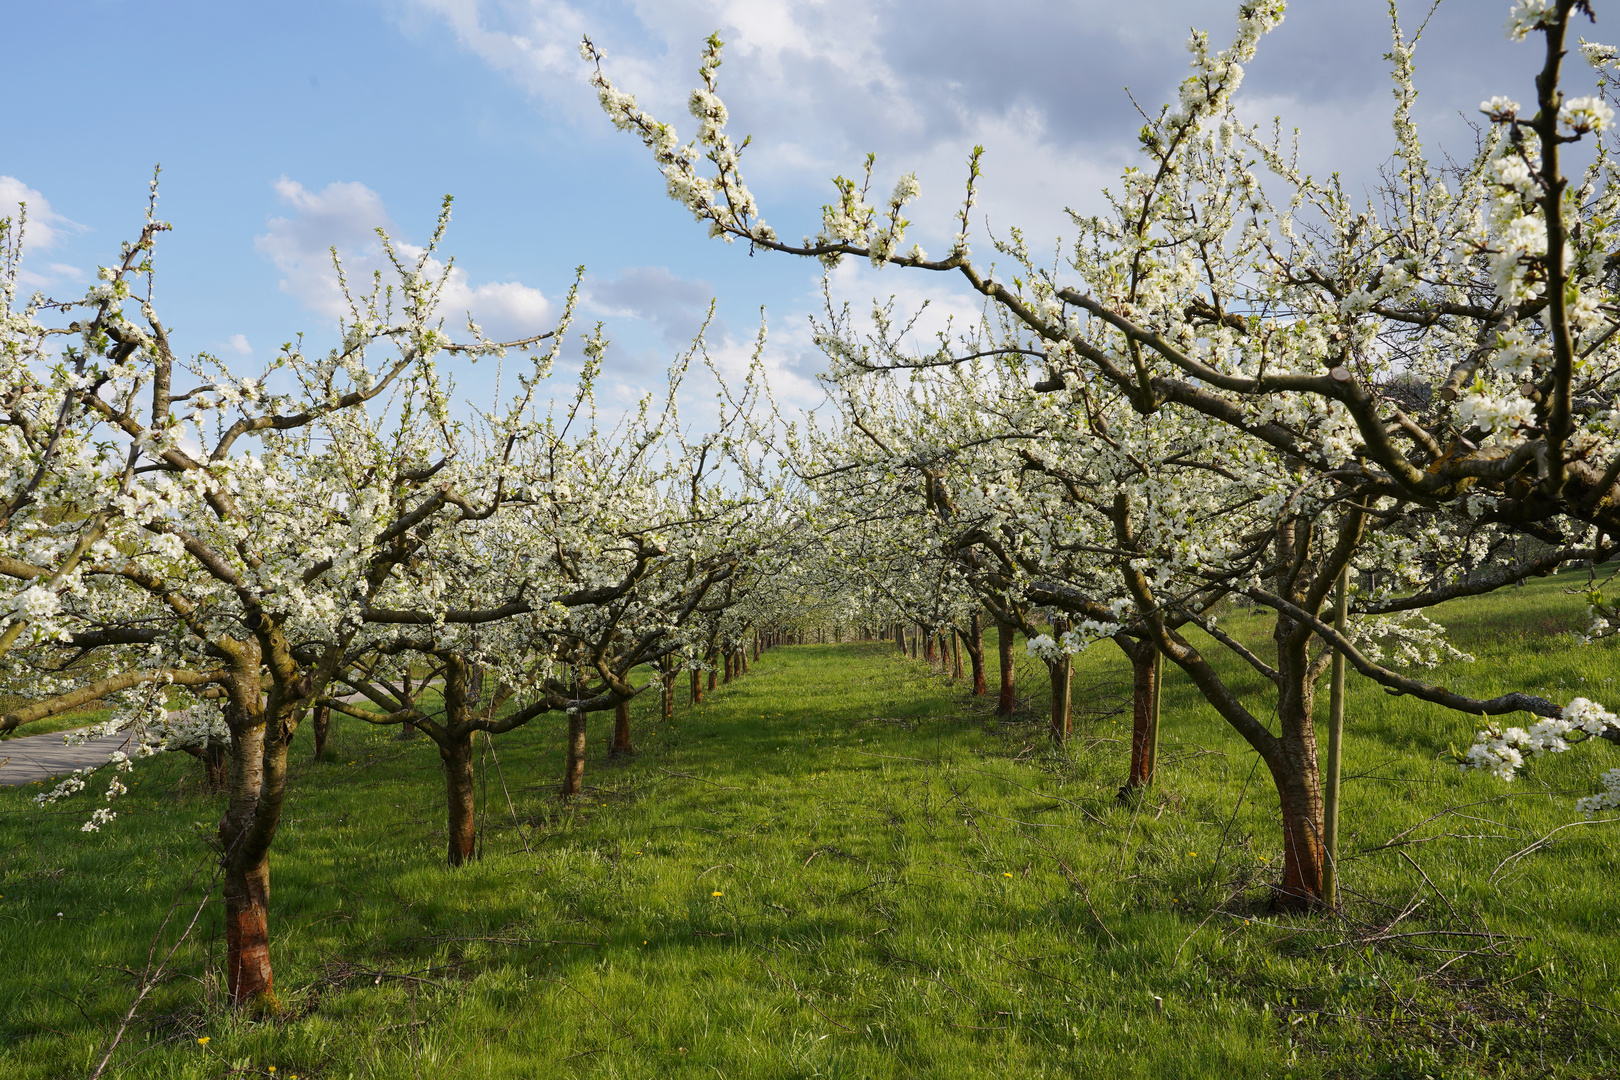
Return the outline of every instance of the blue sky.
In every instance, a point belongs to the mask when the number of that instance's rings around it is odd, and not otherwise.
[[[816,265],[719,244],[670,201],[639,143],[611,129],[596,107],[575,49],[582,31],[607,50],[614,80],[680,129],[702,37],[718,28],[730,44],[721,80],[737,134],[755,135],[744,168],[770,222],[788,237],[814,231],[830,178],[876,150],[880,189],[911,169],[924,181],[912,235],[930,249],[943,247],[969,148],[987,146],[983,209],[992,227],[1022,224],[1033,239],[1061,231],[1064,207],[1097,208],[1097,191],[1130,162],[1137,121],[1123,87],[1149,108],[1171,98],[1185,67],[1184,38],[1194,24],[1225,40],[1236,3],[1191,0],[874,3],[869,0],[676,0],[606,3],[560,0],[331,0],[271,5],[55,0],[9,13],[8,77],[15,91],[0,155],[0,203],[26,196],[35,230],[26,262],[33,288],[72,296],[139,226],[152,165],[164,166],[160,215],[176,227],[160,247],[159,306],[183,348],[217,352],[246,374],[302,329],[314,343],[329,341],[335,316],[324,251],[334,243],[358,269],[375,264],[369,229],[379,223],[410,243],[427,238],[442,194],[457,197],[447,251],[457,258],[456,300],[493,332],[530,333],[554,314],[578,264],[589,267],[583,315],[606,321],[611,338],[608,400],[658,385],[661,370],[716,295],[720,320],[713,337],[722,364],[740,365],[764,305],[770,318],[772,375],[786,404],[813,405],[818,361],[805,326],[820,300]],[[1248,115],[1300,125],[1307,165],[1369,185],[1389,148],[1388,9],[1374,0],[1299,0],[1251,67],[1241,98]],[[1503,0],[1449,0],[1435,13],[1418,53],[1426,141],[1467,150],[1472,141],[1460,116],[1495,92],[1531,101],[1535,50],[1505,41]],[[895,292],[903,309],[933,295],[938,311],[971,312],[972,305],[945,281],[849,266],[834,287],[854,303]],[[1402,19],[1414,26],[1428,9],[1413,5]]]

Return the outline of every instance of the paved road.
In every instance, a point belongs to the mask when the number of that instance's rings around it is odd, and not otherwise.
[[[0,740],[0,787],[20,786],[67,774],[78,768],[103,765],[114,751],[122,749],[128,751],[133,747],[129,733],[111,735],[80,745],[64,745],[62,732]],[[363,695],[353,693],[340,697],[345,701],[354,702],[363,700]]]
[[[80,745],[64,745],[63,732],[19,737],[0,741],[0,787],[20,786],[67,774],[78,768],[103,765],[114,751],[121,749],[128,750],[131,736],[127,733],[115,734]]]

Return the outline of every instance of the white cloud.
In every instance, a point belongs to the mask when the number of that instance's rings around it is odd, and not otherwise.
[[[608,138],[575,50],[583,32],[607,51],[610,75],[655,115],[690,135],[685,103],[703,37],[717,29],[728,44],[720,77],[736,133],[756,136],[743,167],[761,196],[765,216],[787,234],[791,212],[805,217],[805,188],[823,194],[827,177],[856,168],[864,152],[878,150],[887,183],[899,172],[916,170],[938,203],[917,208],[917,239],[939,241],[953,232],[948,212],[962,188],[962,161],[975,142],[988,150],[982,205],[996,227],[1024,224],[1032,242],[1063,230],[1063,207],[1096,208],[1098,189],[1136,158],[1137,102],[1150,113],[1171,99],[1187,68],[1186,40],[1191,27],[1206,29],[1217,47],[1233,34],[1236,3],[1178,0],[1136,5],[1125,17],[1104,0],[1035,0],[989,9],[974,0],[934,0],[926,8],[858,0],[394,0],[413,22],[448,24],[460,45],[560,114],[593,123]],[[1285,127],[1301,122],[1317,171],[1338,171],[1353,188],[1373,184],[1389,150],[1389,18],[1382,5],[1299,5],[1260,50],[1246,77],[1247,113],[1281,113]],[[1429,21],[1417,71],[1425,96],[1426,139],[1466,153],[1472,136],[1455,121],[1456,110],[1508,87],[1503,73],[1531,76],[1537,58],[1502,39],[1500,20],[1463,7],[1443,8]],[[1405,12],[1409,36],[1428,5]],[[1357,137],[1347,142],[1339,118],[1348,118]]]
[[[84,227],[55,212],[43,194],[10,175],[0,175],[0,217],[10,217],[16,223],[26,208],[25,245],[30,250],[48,249],[56,245],[66,233],[86,231]],[[57,264],[52,267],[53,272],[73,271],[75,269]]]
[[[950,243],[972,146],[986,149],[972,230],[976,257],[996,261],[983,228],[1002,236],[1018,225],[1039,259],[1074,230],[1066,212],[1105,213],[1102,188],[1116,185],[1126,165],[1139,164],[1137,105],[1154,115],[1187,73],[1189,29],[1204,28],[1217,48],[1232,38],[1235,0],[1166,0],[1122,10],[1101,0],[1034,0],[993,7],[974,0],[931,0],[927,6],[843,0],[393,0],[423,39],[448,26],[457,44],[537,100],[548,118],[563,117],[605,140],[619,140],[647,175],[646,198],[663,197],[651,163],[601,116],[575,48],[585,32],[604,50],[613,82],[686,138],[696,126],[685,110],[702,40],[716,29],[727,44],[720,80],[734,136],[754,136],[741,165],[767,219],[785,238],[814,232],[834,174],[856,177],[866,151],[879,153],[872,188],[886,194],[900,173],[915,171],[923,185],[908,238],[937,255]],[[1353,192],[1371,191],[1391,150],[1388,13],[1383,5],[1300,4],[1260,48],[1237,101],[1245,118],[1300,127],[1303,161],[1318,177],[1337,171]],[[1437,154],[1472,150],[1472,134],[1456,115],[1484,98],[1529,82],[1537,56],[1502,40],[1499,12],[1484,18],[1477,5],[1442,5],[1429,21],[1418,56],[1419,114],[1425,145]],[[931,299],[920,326],[932,328],[948,314],[971,326],[981,308],[953,276],[883,270],[848,262],[832,279],[836,297],[863,318],[873,296],[895,296],[897,309],[912,312]],[[601,314],[648,319],[670,343],[696,321],[697,284],[641,267],[610,281],[587,281],[586,304]],[[812,376],[825,365],[809,338],[803,312],[821,307],[811,289],[771,311],[772,341],[765,353],[780,399],[813,405],[820,395]],[[741,371],[752,343],[717,332],[710,340],[723,371]],[[751,306],[756,293],[720,278],[722,310]],[[1402,12],[1408,37],[1430,6],[1421,2]]]
[[[44,195],[15,177],[0,174],[0,218],[10,218],[14,226],[26,216],[23,228],[23,249],[24,255],[55,247],[69,235],[87,231],[85,227],[55,212]],[[88,275],[78,267],[64,262],[44,263],[43,271],[34,263],[26,259],[16,277],[22,292],[42,291],[66,284],[77,284],[88,280]]]
[[[349,314],[330,251],[336,249],[346,277],[357,292],[366,292],[374,272],[383,272],[385,280],[394,275],[377,230],[389,233],[401,258],[414,261],[425,250],[400,238],[379,195],[361,182],[335,182],[316,192],[295,181],[283,176],[274,189],[293,214],[269,220],[267,232],[255,238],[255,248],[269,258],[283,275],[279,287],[309,310],[333,319]],[[541,332],[552,312],[551,302],[538,290],[516,281],[473,284],[465,269],[452,267],[441,291],[439,314],[453,334],[463,328],[469,311],[489,336],[511,339]],[[444,273],[445,263],[431,258],[425,270],[434,277]]]
[[[252,355],[253,350],[245,335],[240,332],[231,336],[227,342],[228,347],[240,356],[247,357]]]

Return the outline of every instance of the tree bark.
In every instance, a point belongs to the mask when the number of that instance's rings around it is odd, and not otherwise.
[[[965,640],[966,649],[969,655],[973,684],[972,693],[976,696],[983,695],[987,692],[983,648],[982,625],[980,612],[976,609],[972,614],[968,631]]]
[[[1054,743],[1064,745],[1072,731],[1071,697],[1072,693],[1072,659],[1066,655],[1057,660],[1048,662],[1052,693],[1050,724],[1050,733]]]
[[[749,670],[748,649],[744,646],[738,650],[738,661],[740,669],[740,674],[746,675]]]
[[[666,657],[661,679],[661,716],[664,723],[672,723],[674,715],[674,706],[675,686],[677,671]]]
[[[324,753],[329,730],[330,706],[319,706],[313,712],[312,725],[314,748],[314,758],[319,761]]]
[[[1000,681],[997,714],[1001,716],[1012,716],[1015,704],[1015,681],[1014,650],[1015,628],[1012,623],[997,619],[997,643]]]
[[[693,668],[690,674],[690,694],[691,704],[696,705],[701,704],[703,700],[702,678],[700,670]]]
[[[201,762],[204,774],[203,787],[208,794],[219,794],[229,790],[231,773],[230,766],[229,743],[223,739],[210,737],[199,751],[195,751]]]
[[[564,778],[561,794],[566,797],[578,796],[581,792],[587,745],[586,740],[587,732],[586,713],[579,711],[569,711],[568,716],[568,739]]]
[[[268,919],[269,869],[267,857],[263,855],[242,865],[233,860],[226,868],[223,882],[227,960],[227,985],[231,1005],[238,1006],[253,1003],[273,992],[273,976],[269,952],[269,923]]]
[[[960,680],[963,675],[960,641],[960,633],[954,627],[948,639],[952,660],[952,680]]]
[[[1120,792],[1122,799],[1135,790],[1153,785],[1156,766],[1152,735],[1152,729],[1157,690],[1156,663],[1157,649],[1149,642],[1141,641],[1122,646],[1132,664],[1133,680],[1133,718],[1131,760],[1127,782]]]
[[[476,836],[476,793],[473,760],[473,731],[448,736],[438,747],[445,769],[448,815],[447,861],[450,867],[460,866],[474,859]]]
[[[615,715],[615,723],[613,739],[610,749],[610,756],[616,756],[621,754],[632,753],[634,749],[631,741],[629,701],[624,701],[617,704]]]
[[[1280,736],[1276,764],[1269,763],[1280,798],[1284,846],[1284,872],[1273,906],[1287,911],[1318,907],[1323,899],[1324,837],[1323,805],[1312,709],[1314,702],[1314,685],[1287,666],[1283,668],[1284,682],[1279,700]]]
[[[251,1004],[274,990],[268,944],[269,851],[284,798],[287,745],[281,723],[268,724],[260,682],[260,653],[254,642],[244,642],[232,664],[225,711],[225,721],[231,732],[230,798],[218,829],[223,851],[223,889],[226,915],[227,989],[230,1003],[236,1007]]]

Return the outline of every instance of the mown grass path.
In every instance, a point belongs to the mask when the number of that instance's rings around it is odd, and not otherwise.
[[[1620,1074],[1615,833],[1584,826],[1491,876],[1493,865],[1572,816],[1566,795],[1459,775],[1430,752],[1448,737],[1381,713],[1352,740],[1348,848],[1370,848],[1439,811],[1406,845],[1348,863],[1353,921],[1271,918],[1264,908],[1274,796],[1239,743],[1188,700],[1168,698],[1163,786],[1132,806],[1114,800],[1124,771],[1123,725],[1092,724],[1062,753],[1046,747],[1039,723],[995,725],[943,681],[879,645],[780,648],[669,726],[638,720],[635,758],[604,760],[605,722],[593,736],[587,799],[557,802],[562,731],[548,724],[500,738],[485,765],[485,856],[468,869],[443,868],[443,791],[433,746],[343,724],[334,733],[332,761],[301,763],[273,858],[272,924],[280,1015],[232,1016],[220,1006],[218,916],[210,906],[120,1052],[118,1075],[329,1077],[1060,1077],[1595,1076]],[[190,759],[156,765],[104,836],[78,834],[83,813],[28,810],[22,791],[0,796],[0,1077],[83,1076],[130,999],[154,932],[185,876],[208,862],[203,842],[219,809],[194,791]],[[1119,661],[1098,651],[1094,677]],[[1400,917],[1380,941],[1365,934]]]

